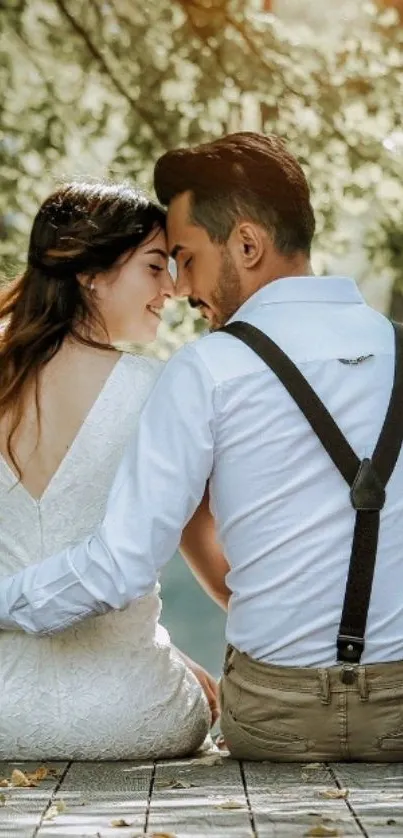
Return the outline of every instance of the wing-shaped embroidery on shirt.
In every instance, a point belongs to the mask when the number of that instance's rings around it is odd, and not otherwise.
[[[338,360],[342,363],[348,365],[357,365],[366,360],[370,358],[374,357],[372,353],[367,355],[363,355],[356,358],[351,359],[339,358]]]

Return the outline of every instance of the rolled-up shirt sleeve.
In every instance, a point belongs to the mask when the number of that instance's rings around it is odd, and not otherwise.
[[[214,424],[214,382],[194,347],[190,344],[181,349],[167,364],[148,399],[116,475],[108,500],[105,516],[96,532],[84,541],[0,581],[0,629],[18,629],[37,634],[50,634],[66,628],[88,616],[124,608],[133,600],[147,594],[154,588],[160,568],[175,554],[184,527],[201,501],[213,462]]]

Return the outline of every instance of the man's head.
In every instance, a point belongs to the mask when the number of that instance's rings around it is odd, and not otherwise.
[[[157,161],[154,177],[155,190],[160,202],[168,207],[168,241],[170,252],[176,260],[178,273],[177,292],[179,296],[188,296],[190,303],[197,306],[208,319],[213,329],[221,326],[231,317],[243,302],[265,284],[283,276],[302,275],[310,272],[309,255],[315,224],[306,178],[298,162],[288,151],[280,138],[247,132],[242,132],[193,148],[169,151]]]

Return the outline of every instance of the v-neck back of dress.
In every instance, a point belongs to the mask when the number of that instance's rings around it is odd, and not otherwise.
[[[145,357],[123,354],[112,370],[63,459],[48,483],[40,498],[35,499],[18,479],[2,455],[0,459],[0,574],[14,572],[27,564],[34,563],[89,534],[101,519],[109,488],[130,432],[135,425],[142,405],[154,379],[157,361]]]
[[[121,355],[115,363],[101,387],[92,404],[83,419],[74,436],[70,442],[64,455],[55,469],[49,478],[46,485],[37,498],[24,484],[24,476],[19,481],[16,474],[4,455],[0,452],[0,468],[4,473],[4,478],[9,480],[10,485],[10,489],[22,495],[26,494],[28,502],[30,501],[37,506],[41,505],[47,494],[54,490],[57,492],[57,485],[60,473],[61,475],[64,469],[69,467],[69,460],[73,458],[77,449],[79,449],[81,444],[81,438],[87,434],[90,429],[93,418],[102,407],[103,400],[108,397],[109,389],[114,386],[115,376],[119,376],[121,363],[127,363],[124,358],[128,356]]]

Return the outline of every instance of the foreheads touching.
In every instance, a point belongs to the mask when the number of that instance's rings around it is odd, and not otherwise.
[[[214,329],[234,313],[240,304],[263,285],[282,276],[298,275],[310,272],[309,255],[315,225],[307,181],[300,165],[279,138],[244,132],[190,149],[180,149],[168,152],[156,163],[154,178],[155,189],[160,202],[168,207],[167,235],[170,252],[177,262],[178,275],[176,293],[188,296],[209,320]]]

